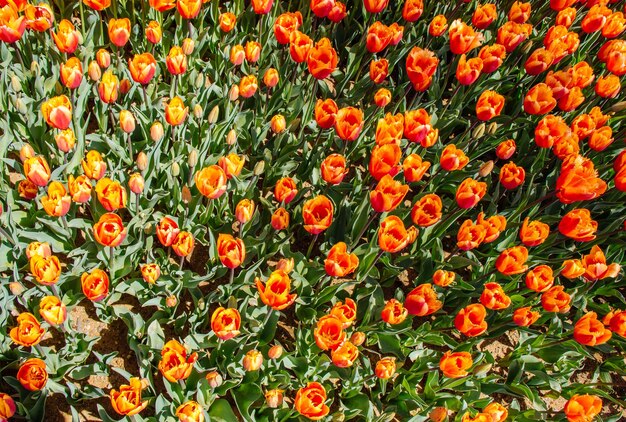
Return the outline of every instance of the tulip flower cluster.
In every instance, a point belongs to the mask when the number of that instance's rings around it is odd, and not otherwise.
[[[626,284],[624,273],[626,230],[626,6],[618,0],[568,0],[491,2],[411,0],[253,0],[231,1],[185,0],[42,2],[0,0],[0,329],[0,421],[78,419],[202,422],[213,420],[391,420],[503,422],[507,420],[617,421],[625,418]]]

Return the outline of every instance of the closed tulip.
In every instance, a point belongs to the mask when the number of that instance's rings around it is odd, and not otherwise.
[[[303,206],[302,214],[304,222],[304,226],[305,230],[312,234],[316,235],[324,231],[332,224],[334,211],[334,207],[331,201],[324,195],[320,195],[312,199],[306,201]]]
[[[88,273],[86,272],[81,275],[81,282],[82,290],[85,296],[90,300],[94,302],[100,301],[108,295],[109,291],[109,277],[103,270],[95,269]]]
[[[42,113],[47,124],[57,129],[64,130],[69,127],[72,119],[72,106],[68,97],[64,95],[54,97],[44,102],[41,107]]]
[[[227,234],[219,234],[217,242],[217,246],[218,256],[223,265],[231,269],[239,267],[245,259],[246,253],[245,246],[242,240]]]
[[[310,50],[307,59],[307,64],[310,74],[315,78],[321,80],[327,78],[337,68],[338,56],[329,39],[327,38],[323,38],[315,44]]]

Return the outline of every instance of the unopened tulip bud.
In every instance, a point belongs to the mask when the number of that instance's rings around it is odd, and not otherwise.
[[[484,123],[479,124],[481,125],[476,126],[472,132],[472,135],[473,139],[479,139],[484,135],[486,128],[486,124]]]
[[[478,365],[472,371],[475,376],[481,376],[485,375],[489,372],[492,367],[492,364],[486,363]]]
[[[18,98],[15,103],[15,106],[19,113],[25,115],[26,115],[29,113],[29,109],[28,108],[22,100],[21,98]]]
[[[178,301],[177,300],[176,296],[172,295],[171,295],[166,298],[166,306],[170,307],[171,308],[176,306]]]
[[[610,107],[610,111],[614,112],[616,113],[621,111],[626,110],[626,101],[622,101],[614,104]]]
[[[111,63],[111,58],[110,54],[107,50],[103,49],[101,49],[97,51],[96,55],[96,59],[97,63],[101,68],[105,69],[109,67]]]
[[[445,421],[448,415],[448,410],[444,407],[436,407],[430,412],[429,417],[430,421],[433,422],[441,422]]]
[[[229,100],[232,102],[236,101],[238,99],[239,95],[239,89],[238,85],[233,85],[230,89],[228,95]]]
[[[256,350],[251,350],[246,353],[243,359],[243,367],[245,371],[254,371],[258,370],[261,366],[263,362],[263,358],[262,353]]]
[[[205,82],[205,78],[203,74],[199,73],[198,73],[195,80],[194,85],[196,89],[201,89]]]
[[[359,331],[355,331],[352,335],[350,339],[350,342],[356,346],[361,346],[364,342],[366,338],[366,337],[365,333]]]
[[[183,41],[182,46],[183,53],[188,56],[192,54],[194,50],[195,46],[195,42],[191,39],[186,37]]]
[[[279,359],[282,355],[283,351],[283,347],[280,345],[274,345],[269,349],[268,353],[268,357],[273,360]]]
[[[343,413],[336,413],[332,415],[331,420],[333,422],[343,422],[345,419],[345,414]]]
[[[213,372],[209,372],[206,376],[206,378],[210,387],[215,388],[216,388],[222,385],[223,381],[222,377],[218,372],[214,371]]]
[[[192,168],[196,166],[198,161],[198,152],[195,148],[193,149],[192,149],[188,157],[188,164],[190,168]]]
[[[267,406],[271,408],[277,408],[281,406],[283,402],[283,390],[278,389],[274,389],[266,392],[265,397]]]
[[[198,104],[196,104],[193,109],[193,113],[195,118],[197,119],[201,119],[203,115],[203,111],[202,106],[201,106]]]
[[[145,185],[144,178],[139,173],[136,173],[132,174],[129,180],[129,187],[132,192],[138,195],[142,193],[144,189],[144,183]]]
[[[279,114],[274,116],[273,116],[270,123],[270,126],[273,132],[277,134],[282,132],[285,130],[286,126],[286,122],[285,117]]]
[[[191,200],[192,198],[190,188],[189,190],[188,186],[184,185],[181,192],[181,196],[183,203],[187,204],[192,201]]]
[[[121,110],[119,118],[120,124],[120,128],[126,133],[132,133],[135,129],[135,124],[136,124],[134,115],[130,111],[126,110]]]
[[[140,171],[144,171],[147,167],[148,163],[148,158],[146,154],[142,151],[137,155],[136,162],[137,166]]]
[[[20,159],[22,163],[26,161],[27,159],[32,157],[36,155],[35,154],[34,150],[30,144],[24,144],[20,150]]]
[[[256,163],[253,170],[253,174],[256,176],[259,176],[264,173],[265,162],[264,161],[260,161]]]
[[[208,123],[211,125],[215,124],[217,121],[219,117],[219,106],[215,105],[209,114],[208,119]]]
[[[487,134],[491,135],[495,134],[498,128],[498,124],[495,122],[491,122],[487,128]]]
[[[491,160],[485,163],[480,167],[479,174],[480,177],[485,177],[489,175],[493,169],[494,167],[494,162]]]
[[[56,95],[60,95],[62,94],[64,89],[63,85],[59,82],[56,82],[55,87],[54,85]]]
[[[163,126],[160,122],[156,121],[151,125],[150,132],[151,139],[155,142],[156,142],[162,139],[164,135],[164,130]]]
[[[92,81],[96,81],[100,79],[102,72],[101,73],[101,68],[98,64],[97,62],[92,60],[89,64],[88,67],[88,74],[90,78]]]
[[[20,296],[24,291],[25,290],[22,284],[18,282],[13,282],[9,283],[9,288],[11,292],[14,296]]]
[[[236,206],[235,211],[235,215],[237,220],[241,224],[247,223],[251,219],[255,209],[255,205],[253,201],[249,199],[242,199]]]
[[[212,86],[212,82],[210,76],[208,75],[206,75],[204,84],[205,88],[208,88]]]
[[[200,298],[197,303],[197,308],[202,311],[203,310],[205,309],[206,304],[203,298]]]
[[[57,146],[62,152],[67,153],[74,148],[76,139],[73,131],[70,127],[68,129],[61,131],[55,135],[55,141]]]
[[[226,143],[231,146],[235,144],[237,140],[237,134],[235,130],[233,129],[231,129],[228,133],[226,139]]]
[[[30,70],[32,73],[38,76],[39,74],[40,66],[38,62],[36,61],[32,61],[31,63]]]
[[[147,236],[148,235],[152,234],[153,226],[153,224],[149,222],[145,224],[144,228],[144,232]]]
[[[171,174],[175,177],[179,176],[180,172],[180,167],[178,163],[176,162],[174,162],[171,167]]]
[[[11,78],[11,85],[14,92],[18,93],[22,91],[22,88],[20,78],[19,78],[15,75],[14,74]]]
[[[121,80],[120,85],[120,93],[123,95],[129,92],[129,91],[131,87],[131,83],[129,79],[124,78],[124,79]]]
[[[275,269],[284,271],[285,273],[289,273],[293,270],[295,262],[293,258],[283,258],[278,261],[278,262]]]

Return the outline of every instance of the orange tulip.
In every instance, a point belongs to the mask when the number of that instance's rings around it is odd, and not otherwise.
[[[598,245],[594,245],[588,255],[583,256],[582,263],[585,269],[585,273],[583,275],[585,279],[593,281],[606,278],[612,278],[617,276],[621,269],[619,263],[614,263],[607,265],[606,257]]]
[[[340,346],[346,338],[346,334],[343,330],[343,324],[340,319],[333,315],[325,315],[318,320],[314,333],[315,342],[320,349],[325,350],[333,350]]]
[[[61,265],[59,260],[56,256],[44,257],[39,255],[35,255],[30,260],[30,272],[38,283],[48,286],[53,285],[57,283],[61,274]]]
[[[453,352],[447,351],[440,360],[439,367],[443,374],[445,376],[449,378],[461,378],[467,376],[468,374],[467,370],[473,365],[473,360],[469,352]]]
[[[358,348],[353,344],[349,341],[346,341],[336,349],[331,351],[331,358],[334,365],[338,367],[343,368],[351,367],[354,363],[358,357],[359,353]]]
[[[534,311],[529,307],[525,307],[523,308],[519,308],[514,311],[513,316],[513,322],[517,325],[521,327],[527,327],[531,325],[538,320],[540,316],[539,312]]]
[[[460,170],[464,168],[468,163],[469,159],[462,150],[457,148],[454,144],[448,144],[444,149],[441,154],[440,160],[440,164],[443,169],[447,171],[451,171]]]
[[[24,173],[28,181],[37,186],[40,187],[46,186],[51,176],[51,171],[45,158],[41,156],[34,156],[27,159],[24,163]]]
[[[378,60],[373,60],[370,62],[369,75],[370,79],[376,84],[379,84],[383,82],[387,76],[389,71],[389,63],[387,59],[382,59]]]
[[[473,208],[482,198],[485,194],[487,189],[486,183],[477,181],[471,178],[466,178],[458,187],[456,193],[456,202],[459,207],[465,209]]]
[[[573,7],[569,7],[562,10],[557,14],[556,21],[556,25],[560,25],[569,28],[573,23],[576,18],[576,9],[572,8]]]
[[[524,183],[526,173],[524,168],[519,166],[512,162],[509,162],[503,166],[500,172],[499,178],[500,182],[505,189],[514,189],[520,186]]]
[[[406,60],[406,68],[409,79],[412,83],[415,90],[419,92],[424,91],[429,87],[439,62],[439,60],[432,51],[418,47],[414,47],[409,53]]]
[[[475,32],[473,28],[469,26],[459,19],[456,19],[450,26],[448,31],[450,40],[450,49],[453,54],[461,55],[467,53],[481,44],[483,40],[483,36],[480,32]]]
[[[615,38],[621,35],[626,28],[626,20],[623,13],[620,11],[613,13],[607,17],[606,22],[601,31],[603,36],[608,39]]]
[[[405,179],[409,183],[422,181],[421,180],[426,172],[430,167],[431,163],[427,161],[423,161],[421,157],[416,154],[409,154],[405,159],[403,163],[403,171]]]
[[[373,149],[371,155],[368,169],[370,173],[375,179],[379,181],[386,175],[393,177],[399,170],[400,166],[398,165],[401,158],[402,153],[399,146],[395,143],[391,143],[392,144],[376,145]]]
[[[41,316],[45,321],[51,325],[58,325],[63,324],[66,319],[67,315],[67,310],[66,305],[62,303],[60,299],[55,296],[46,296],[41,299],[39,306],[39,312]]]
[[[325,158],[320,167],[322,178],[325,182],[331,185],[336,185],[342,182],[345,176],[348,172],[348,169],[346,167],[346,160],[342,155],[338,154],[332,154]]]
[[[253,96],[256,92],[258,88],[258,81],[255,75],[249,75],[241,78],[239,84],[239,92],[241,96],[245,98],[249,98]]]
[[[438,311],[442,306],[442,302],[437,299],[437,294],[430,283],[420,285],[411,291],[407,296],[405,300],[404,306],[407,310],[409,314],[419,316],[428,316]]]
[[[319,79],[324,79],[334,72],[337,66],[338,60],[337,52],[335,50],[332,46],[330,40],[327,38],[323,38],[314,45],[309,51],[307,59],[307,64],[309,71],[314,78]]]
[[[194,237],[191,233],[184,231],[180,231],[177,235],[172,245],[172,248],[178,257],[184,257],[190,255],[193,251],[195,243]]]
[[[227,33],[233,30],[235,26],[236,22],[236,17],[233,13],[229,12],[226,12],[219,15],[219,24],[220,28],[223,32]]]
[[[111,0],[82,0],[84,4],[96,11],[101,11],[109,7],[111,3]]]
[[[68,97],[64,95],[54,97],[42,103],[41,110],[47,124],[57,129],[64,130],[69,127],[72,119],[72,106]]]
[[[27,27],[28,21],[26,16],[19,16],[16,5],[4,2],[4,6],[0,8],[0,41],[12,44],[21,39],[24,32]]]
[[[393,325],[402,323],[406,318],[408,314],[408,309],[404,308],[403,304],[395,299],[391,299],[387,301],[381,313],[382,320],[389,324]]]
[[[184,380],[188,378],[191,373],[194,364],[198,357],[197,353],[188,354],[187,349],[176,340],[169,340],[163,347],[161,351],[161,360],[159,361],[158,368],[164,377],[170,382],[175,383],[180,380]]]
[[[203,410],[202,406],[198,403],[192,400],[190,400],[178,406],[175,413],[181,422],[204,422]]]
[[[525,23],[530,17],[531,13],[531,3],[523,3],[520,1],[515,1],[511,7],[509,11],[508,16],[509,21],[512,21],[521,24]]]
[[[322,385],[316,382],[309,382],[306,386],[299,389],[294,400],[294,407],[296,411],[305,417],[311,420],[319,420],[328,415],[330,408],[324,403],[327,399],[326,391]]]
[[[456,70],[456,77],[461,85],[470,85],[474,83],[480,75],[483,67],[483,62],[481,58],[477,57],[466,60],[466,56],[464,53],[459,60]]]
[[[274,189],[274,196],[275,200],[281,203],[286,204],[290,203],[294,199],[298,192],[296,182],[292,178],[288,177],[284,177],[279,179]]]
[[[359,260],[355,253],[347,253],[347,246],[345,242],[338,242],[329,250],[328,255],[324,263],[326,273],[330,276],[335,277],[345,277],[355,271],[359,264]]]
[[[313,46],[313,40],[305,34],[295,29],[290,33],[289,43],[290,47],[289,49],[291,58],[297,63],[302,63],[306,61]]]
[[[143,280],[150,284],[154,284],[157,281],[161,274],[161,271],[159,265],[155,263],[146,264],[141,266],[141,272]]]
[[[16,377],[22,386],[29,391],[41,391],[45,386],[48,379],[48,375],[45,362],[43,360],[36,358],[31,358],[21,364]]]
[[[602,322],[597,319],[597,314],[594,312],[588,312],[583,317],[578,320],[574,326],[573,338],[580,344],[588,346],[596,346],[607,342],[611,338],[612,334],[611,330],[606,328]]]
[[[591,215],[589,209],[575,209],[566,214],[561,220],[558,227],[561,234],[572,239],[583,242],[595,239],[595,233],[597,230],[598,223],[591,219]]]
[[[446,287],[452,284],[455,280],[456,275],[455,272],[438,269],[433,275],[432,279],[434,284],[441,287]]]
[[[580,259],[568,259],[563,262],[562,268],[560,274],[565,277],[569,279],[573,279],[577,278],[581,276],[585,273],[585,267]]]
[[[554,279],[553,271],[549,266],[545,265],[538,265],[526,274],[525,281],[526,287],[536,292],[541,293],[545,292],[553,286]]]
[[[157,44],[161,41],[162,37],[162,29],[158,22],[154,21],[150,21],[145,29],[145,35],[149,42],[153,44]]]
[[[122,219],[117,214],[111,213],[107,213],[102,215],[97,223],[93,226],[93,233],[95,240],[103,246],[116,247],[122,243],[127,234],[127,230],[123,225]]]
[[[533,221],[529,223],[529,218],[527,217],[523,222],[522,226],[520,230],[520,239],[524,245],[530,247],[539,245],[543,243],[546,239],[550,232],[550,229],[548,225],[539,221]]]
[[[44,336],[46,331],[40,325],[32,313],[24,312],[18,315],[17,320],[18,325],[10,330],[10,337],[14,343],[23,346],[34,346],[38,344]]]
[[[497,12],[495,4],[488,3],[486,4],[477,6],[472,17],[472,23],[476,28],[481,29],[485,29],[493,23],[497,17]]]
[[[368,29],[366,40],[366,46],[367,50],[371,53],[378,53],[385,49],[390,43],[392,38],[393,34],[390,28],[379,21],[374,22]]]
[[[408,192],[409,188],[408,185],[404,185],[400,182],[394,181],[392,177],[387,174],[381,178],[374,190],[370,192],[370,202],[375,212],[388,212],[394,210],[401,203]]]
[[[256,14],[268,14],[270,11],[273,5],[274,0],[251,0],[252,5],[253,9]]]
[[[242,239],[236,238],[228,234],[219,234],[217,242],[217,248],[218,256],[222,264],[228,268],[233,269],[239,267],[243,262],[245,260],[246,252],[244,243]]]
[[[231,153],[226,156],[220,157],[218,164],[220,168],[222,168],[228,179],[239,176],[242,170],[245,163],[245,157],[237,155],[236,153]]]
[[[187,19],[193,19],[197,17],[200,11],[203,1],[201,0],[176,0],[176,6],[178,11],[182,18]]]
[[[391,100],[391,92],[388,90],[384,88],[379,88],[374,95],[374,103],[375,103],[377,107],[382,108],[386,107],[389,104]]]
[[[338,23],[342,20],[347,16],[346,5],[340,1],[335,1],[334,5],[328,14],[327,18],[334,23]]]
[[[276,210],[273,214],[271,219],[271,223],[272,227],[276,230],[283,230],[289,226],[290,217],[288,211],[281,207]]]
[[[339,301],[335,303],[335,304],[329,313],[330,315],[334,316],[340,320],[342,324],[342,328],[345,329],[349,328],[354,322],[356,318],[357,311],[356,304],[352,299],[346,297],[345,303]]]
[[[383,380],[390,379],[396,373],[396,368],[395,357],[384,357],[377,362],[375,368],[375,375],[380,379],[385,379]]]
[[[486,331],[487,327],[487,322],[485,321],[486,311],[485,307],[481,304],[471,304],[460,310],[455,317],[454,322],[455,327],[463,334],[469,337],[474,337],[479,335]]]
[[[255,283],[261,299],[263,303],[275,310],[282,310],[293,304],[298,294],[291,294],[291,281],[288,275],[285,271],[279,269],[271,273],[264,285],[259,278],[255,278]]]
[[[48,215],[56,217],[62,217],[68,213],[71,203],[71,199],[62,183],[55,181],[49,184],[47,194],[41,198],[42,206]]]
[[[522,273],[526,271],[529,266],[525,265],[528,258],[528,250],[523,246],[516,246],[504,250],[498,257],[496,261],[496,267],[499,272],[504,275],[514,275]]]
[[[147,407],[148,403],[148,400],[142,401],[141,392],[143,388],[144,388],[140,379],[134,377],[130,379],[130,385],[121,385],[119,391],[112,389],[110,392],[110,398],[112,406],[117,413],[123,416],[132,416],[137,414]]]
[[[103,75],[98,85],[98,91],[100,99],[107,104],[111,104],[116,102],[118,97],[119,83],[119,79],[110,71],[106,71]]]
[[[122,187],[120,183],[107,178],[102,178],[97,183],[95,188],[99,202],[108,212],[127,207],[126,206],[127,194],[125,188]]]
[[[603,321],[604,324],[610,326],[610,330],[614,333],[626,338],[626,311],[618,311],[616,312],[612,312],[606,315]]]
[[[580,395],[574,394],[567,402],[564,407],[564,412],[569,422],[584,422],[593,420],[602,410],[602,401],[598,396],[586,394]]]
[[[52,32],[52,36],[55,43],[60,52],[69,54],[74,53],[78,45],[79,41],[79,33],[75,29],[74,25],[69,21],[65,19],[60,21],[56,32]]]
[[[182,74],[186,71],[187,67],[187,57],[183,52],[181,47],[177,46],[172,46],[166,58],[166,65],[169,72],[173,75],[178,75]]]
[[[552,115],[546,115],[535,128],[535,143],[542,148],[551,148],[558,139],[571,137],[571,130],[569,127],[561,117]]]
[[[212,165],[207,167],[206,167],[196,173],[194,177],[195,183],[198,189],[202,195],[210,199],[216,199],[226,192],[228,178],[223,169],[217,165]]]
[[[118,47],[123,47],[128,41],[130,37],[131,28],[131,24],[129,18],[123,18],[117,19],[113,18],[109,20],[108,27],[108,35],[111,42]]]
[[[477,218],[477,223],[485,227],[486,231],[485,237],[482,243],[490,243],[496,240],[499,236],[506,228],[507,221],[505,217],[501,215],[495,215],[485,219],[482,211]]]
[[[400,218],[396,216],[387,216],[380,224],[380,228],[378,234],[378,243],[380,248],[384,251],[392,253],[398,252],[414,241],[417,235],[415,228],[412,228],[408,230],[405,228],[404,224]]]
[[[90,300],[94,302],[100,301],[108,295],[109,291],[109,278],[105,271],[95,268],[90,273],[84,272],[81,277],[81,284],[84,295]]]
[[[211,327],[213,331],[219,339],[225,341],[237,336],[240,332],[241,319],[239,311],[233,308],[228,308],[218,307],[213,313],[211,317]]]
[[[418,20],[421,16],[424,10],[423,0],[405,0],[402,12],[403,19],[409,22],[414,22]]]
[[[504,97],[496,92],[488,90],[483,92],[480,96],[476,105],[476,114],[478,119],[483,121],[487,121],[495,117],[499,116],[504,106]]]
[[[476,224],[470,219],[463,222],[457,233],[457,247],[464,252],[478,247],[484,241],[487,231],[484,225],[480,224]]]
[[[363,127],[363,111],[354,107],[346,107],[336,111],[334,127],[339,138],[345,141],[353,141],[357,139]]]
[[[264,74],[263,79],[264,84],[269,88],[271,88],[275,87],[278,83],[280,78],[277,70],[273,68],[268,68]]]
[[[235,215],[240,224],[244,224],[251,220],[255,210],[255,203],[250,199],[242,199],[237,205],[235,211]]]
[[[148,53],[134,55],[133,59],[129,61],[128,66],[131,76],[134,81],[143,85],[147,85],[153,78],[156,72],[156,61],[152,54]]]
[[[316,103],[314,113],[316,122],[321,129],[328,129],[334,126],[336,121],[336,116],[339,110],[336,103],[331,99],[322,100],[318,99]],[[358,112],[353,111],[343,113],[344,118],[350,118],[349,121],[355,122],[358,117]]]
[[[27,28],[40,32],[44,32],[50,29],[54,21],[54,14],[50,6],[44,3],[37,5],[27,4],[24,13],[27,23]]]
[[[429,35],[436,37],[440,36],[444,34],[448,27],[447,22],[446,16],[441,14],[434,17],[429,25]]]
[[[508,21],[498,28],[497,37],[497,43],[504,46],[507,53],[511,52],[522,42],[529,36],[532,30],[532,25],[524,23],[523,25],[512,21]]]
[[[557,102],[553,96],[553,92],[548,85],[541,83],[532,87],[525,97],[524,100],[524,110],[529,114],[536,115],[545,114],[551,111],[556,106]]]
[[[527,74],[532,75],[537,75],[543,72],[549,68],[552,64],[554,60],[554,56],[552,52],[543,48],[538,48],[529,56],[525,63],[524,67]]]
[[[172,218],[168,217],[163,217],[158,224],[156,228],[156,233],[158,238],[160,242],[163,246],[167,247],[171,246],[174,242],[180,231],[178,225]]]
[[[428,227],[440,221],[442,216],[442,202],[440,197],[435,194],[427,194],[416,202],[411,211],[411,217],[414,224],[420,227]]]
[[[548,312],[552,312],[565,313],[570,309],[571,297],[568,293],[565,292],[563,286],[557,285],[559,286],[553,286],[543,293],[541,297],[541,302],[544,309]]]
[[[494,282],[490,282],[485,284],[484,289],[480,297],[480,301],[487,309],[494,310],[500,310],[508,308],[511,304],[511,300],[509,296],[507,296],[503,289],[499,284]]]
[[[273,30],[278,43],[284,45],[289,44],[290,40],[291,34],[299,28],[302,24],[302,14],[298,11],[294,13],[287,12],[282,14],[278,16],[273,26]]]
[[[20,197],[27,200],[31,200],[35,199],[38,193],[38,186],[36,185],[28,179],[24,179],[19,182],[18,186],[18,190]]]
[[[75,57],[72,57],[65,62],[61,64],[60,71],[60,77],[62,82],[67,88],[71,89],[75,89],[79,86],[82,81],[83,76],[83,72],[82,65],[79,59]]]
[[[27,259],[31,260],[30,259],[37,255],[47,258],[51,256],[51,250],[50,245],[46,242],[35,242],[30,242],[25,251]]]
[[[331,225],[333,220],[334,207],[329,198],[323,195],[319,195],[312,199],[305,201],[302,212],[305,230],[312,234],[316,235],[324,231]]]
[[[562,162],[560,174],[557,179],[556,184],[557,196],[562,203],[569,204],[578,201],[593,199],[602,195],[606,191],[607,187],[606,183],[598,177],[592,161],[582,156],[578,155],[569,157]]]
[[[597,95],[603,98],[615,98],[619,93],[621,89],[620,79],[616,75],[610,74],[608,75],[599,77],[597,81],[594,89]]]

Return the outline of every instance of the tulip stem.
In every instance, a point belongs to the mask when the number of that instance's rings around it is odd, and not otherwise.
[[[179,269],[182,270],[184,262],[184,258],[186,257],[182,256],[180,258],[179,265]]]
[[[139,194],[135,194],[135,202],[136,212],[138,213],[140,209],[140,199]]]
[[[368,220],[357,236],[355,238],[351,247],[352,249],[356,246],[363,235],[369,227],[375,218],[376,218],[377,214],[375,211],[369,218]]]
[[[81,0],[79,2],[80,13],[81,21],[81,29],[83,36],[83,40],[85,35],[86,23],[84,14],[84,10],[83,1]]]
[[[113,247],[109,247],[109,263],[111,270],[111,272],[113,272],[114,264],[114,249]]]
[[[41,344],[37,344],[34,346],[36,350],[37,350],[41,357],[45,357],[46,355],[41,346],[39,345]]]
[[[145,103],[147,108],[151,107],[150,106],[150,104],[148,100],[146,85],[143,85],[142,83],[142,89],[144,100]]]
[[[308,260],[310,256],[314,245],[318,238],[319,234],[316,234],[313,238],[308,248],[306,255],[306,259]]]
[[[53,284],[50,286],[53,293],[57,298],[61,299],[61,296],[55,284]]]
[[[10,242],[12,246],[15,246],[15,243],[8,233],[8,232],[3,229],[5,228],[0,227],[0,235],[4,237]]]
[[[129,154],[131,162],[132,164],[133,158],[133,150],[130,133],[126,133],[126,137],[129,151]]]
[[[230,269],[229,284],[231,285],[233,284],[234,276],[235,269],[233,268]]]

